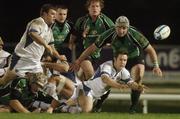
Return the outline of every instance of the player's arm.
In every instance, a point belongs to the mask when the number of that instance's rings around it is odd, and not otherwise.
[[[93,44],[88,47],[88,48],[84,50],[78,59],[71,65],[70,70],[73,70],[78,71],[80,66],[80,63],[90,55],[92,54],[90,53],[93,53],[97,48],[95,44],[93,42]]]
[[[61,61],[67,61],[67,59],[65,55],[60,55],[56,49],[55,49],[54,45],[51,45],[52,53],[53,57],[54,56]]]
[[[52,69],[57,71],[60,72],[67,72],[69,69],[69,64],[68,63],[63,61],[64,62],[58,63],[44,62],[43,61],[42,66],[44,66],[46,68]]]
[[[95,43],[94,43],[88,47],[85,51],[83,51],[79,58],[78,57],[77,61],[81,62],[89,56],[94,52],[95,52],[96,48],[97,50],[97,45],[96,47]]]
[[[12,108],[18,112],[26,113],[30,113],[30,111],[25,108],[19,101],[20,100],[14,99],[12,100],[10,100],[9,104]]]
[[[158,76],[162,76],[162,72],[160,68],[159,67],[157,56],[155,49],[149,44],[145,49],[145,50],[149,55],[151,59],[151,60],[153,63],[153,73],[157,74]]]
[[[32,39],[34,41],[38,44],[44,46],[44,47],[48,52],[52,53],[52,49],[51,46],[45,43],[43,38],[39,35],[38,34],[37,32],[33,31],[29,31],[28,34]]]
[[[122,88],[126,88],[127,86],[123,84],[121,84],[112,79],[107,75],[106,74],[102,74],[101,77],[102,81],[108,85],[109,86],[113,88],[122,89]]]

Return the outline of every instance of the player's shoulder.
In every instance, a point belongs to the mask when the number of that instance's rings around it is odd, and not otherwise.
[[[140,30],[133,26],[130,26],[128,31],[129,31],[130,34],[142,34],[142,32]]]
[[[103,13],[102,14],[101,12],[100,17],[110,19],[108,16]]]
[[[87,15],[83,16],[82,16],[77,19],[77,22],[82,22],[88,19],[90,17]]]
[[[112,60],[110,60],[105,62],[101,65],[105,65],[112,66]]]
[[[46,25],[46,24],[43,18],[39,17],[40,18],[36,18],[32,20],[29,24],[38,25]]]

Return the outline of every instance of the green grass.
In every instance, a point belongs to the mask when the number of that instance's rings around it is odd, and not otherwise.
[[[0,119],[178,119],[180,118],[180,114],[166,114],[168,113],[161,114],[155,113],[157,114],[135,114],[119,113],[109,113],[103,112],[105,113],[97,113],[81,114],[49,114],[43,113],[39,114],[35,113],[28,114],[12,113],[0,113]]]

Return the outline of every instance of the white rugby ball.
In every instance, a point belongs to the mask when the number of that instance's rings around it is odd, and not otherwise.
[[[165,25],[161,25],[157,27],[154,32],[154,38],[157,40],[163,40],[167,38],[169,37],[167,36],[169,36],[171,31],[169,26]]]

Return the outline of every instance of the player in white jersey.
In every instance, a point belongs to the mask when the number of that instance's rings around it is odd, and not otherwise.
[[[26,72],[34,73],[43,72],[40,61],[43,54],[45,50],[54,56],[61,60],[66,60],[66,57],[63,55],[59,55],[52,44],[50,44],[54,41],[51,29],[52,24],[55,22],[56,10],[54,6],[50,4],[45,4],[41,7],[40,16],[40,17],[35,19],[28,23],[26,30],[20,41],[17,45],[15,49],[15,53],[13,54],[11,62],[10,67],[4,76],[0,80],[0,85],[4,85],[15,78],[17,76],[24,76]]]
[[[4,50],[3,49],[4,43],[1,37],[0,38],[0,77],[2,77],[5,73],[8,67],[9,63],[9,59],[11,55],[10,53]]]
[[[139,85],[130,77],[130,73],[126,69],[125,67],[127,62],[127,53],[123,52],[121,52],[116,55],[112,61],[108,61],[100,65],[100,66],[97,70],[93,78],[88,80],[88,81],[81,82],[77,84],[72,97],[67,101],[66,102],[64,105],[71,105],[75,103],[77,101],[82,109],[83,112],[89,112],[92,110],[93,106],[93,101],[94,99],[98,99],[111,88],[115,88],[120,89],[128,87],[137,90],[143,90],[144,86],[140,85]],[[53,108],[54,110],[57,104],[51,104],[51,105],[48,110],[48,112],[52,112]]]

